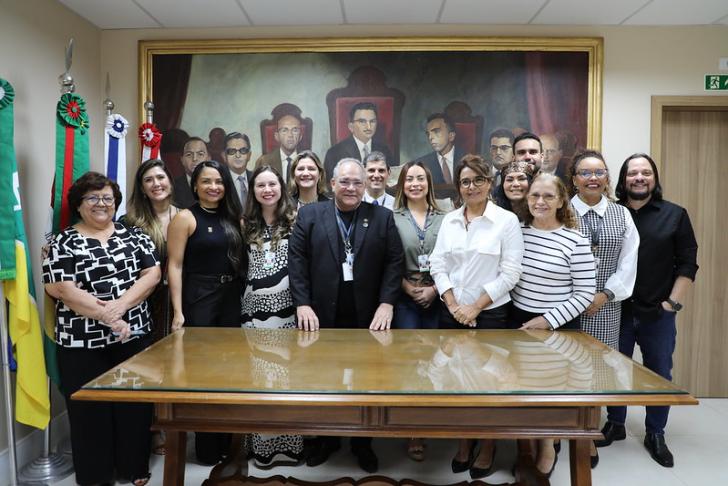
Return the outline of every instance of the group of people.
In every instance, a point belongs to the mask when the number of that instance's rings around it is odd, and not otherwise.
[[[669,380],[675,343],[675,316],[697,271],[697,245],[686,210],[663,199],[655,162],[647,154],[634,154],[624,161],[616,182],[616,201],[611,197],[610,172],[600,152],[581,151],[563,175],[541,170],[545,155],[542,141],[531,132],[494,138],[493,164],[476,154],[434,161],[455,193],[454,210],[442,207],[434,194],[433,161],[419,159],[402,165],[393,195],[386,192],[390,169],[385,154],[375,149],[343,156],[330,167],[311,151],[301,151],[283,167],[263,158],[249,170],[250,142],[247,136],[233,131],[225,139],[224,163],[209,160],[203,140],[194,138],[186,143],[182,161],[189,159],[188,181],[173,181],[162,160],[148,160],[139,167],[125,218],[117,223],[113,216],[122,199],[116,183],[93,171],[79,178],[68,193],[69,204],[80,220],[54,238],[42,267],[46,291],[57,300],[56,338],[63,390],[69,413],[74,461],[78,484],[104,483],[121,476],[140,486],[148,482],[152,411],[150,405],[78,402],[69,399],[80,386],[165,335],[188,326],[242,326],[252,329],[298,328],[309,333],[324,328],[417,329],[580,329],[629,356],[639,343],[646,366]],[[254,434],[249,437],[252,460],[261,468],[304,461],[311,467],[322,463],[341,445],[337,438]],[[469,471],[474,479],[491,474],[495,448],[492,440],[462,441],[452,462],[453,472]],[[663,437],[669,407],[647,407],[645,447],[659,464],[668,467],[674,462]],[[215,464],[229,451],[230,435],[196,433],[195,450],[200,463]],[[610,407],[600,447],[624,438],[625,408]],[[375,472],[379,464],[369,438],[354,438],[350,447],[364,471]],[[539,439],[535,466],[550,476],[560,444]],[[438,138],[448,122],[441,117],[428,121],[428,137]],[[424,442],[413,438],[407,450],[412,459],[424,459]],[[176,191],[187,183],[193,202],[182,202]],[[445,135],[442,151],[456,153]],[[295,126],[280,134],[281,147]],[[599,461],[594,448],[591,463]]]

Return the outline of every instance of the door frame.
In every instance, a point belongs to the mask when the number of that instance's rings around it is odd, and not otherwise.
[[[658,167],[658,171],[662,169],[662,143],[663,115],[665,111],[688,109],[695,111],[728,111],[728,94],[724,95],[684,96],[651,96],[651,123],[650,152]]]

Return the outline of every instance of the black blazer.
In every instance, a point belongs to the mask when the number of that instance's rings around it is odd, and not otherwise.
[[[445,182],[440,164],[436,153],[434,151],[415,160],[418,162],[423,162],[432,174],[433,182],[435,184],[444,184]],[[453,171],[451,175],[454,181],[456,168],[460,165],[460,160],[465,154],[456,145],[455,147],[453,165]]]
[[[324,166],[328,183],[332,179],[334,168],[339,161],[345,158],[351,158],[362,161],[361,154],[351,134],[349,137],[334,145],[327,151],[324,162]],[[386,157],[388,166],[396,166],[398,161],[394,159],[389,149],[385,144],[381,143],[373,138],[371,146],[373,151],[381,151]]]
[[[300,209],[293,231],[289,239],[289,279],[294,305],[310,305],[318,317],[322,328],[335,327],[336,308],[343,261],[339,246],[340,237],[335,214],[334,200],[307,205]],[[353,282],[355,305],[361,322],[370,323],[380,303],[395,304],[398,297],[404,269],[404,260],[402,244],[394,222],[393,213],[388,209],[362,202],[355,221]]]
[[[178,207],[182,209],[187,209],[192,206],[197,202],[194,198],[190,185],[185,174],[184,174],[174,179],[173,183],[174,193],[174,199]]]

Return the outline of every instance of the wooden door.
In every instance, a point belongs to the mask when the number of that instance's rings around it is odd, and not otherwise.
[[[690,216],[699,246],[698,253],[699,269],[694,286],[678,319],[678,332],[673,375],[676,383],[700,397],[728,397],[728,106],[665,107],[662,112],[660,176],[665,198],[686,208]]]

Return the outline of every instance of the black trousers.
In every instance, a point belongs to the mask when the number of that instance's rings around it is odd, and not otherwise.
[[[113,481],[115,471],[117,477],[130,480],[146,477],[149,473],[149,460],[151,448],[151,427],[154,407],[150,404],[77,401],[69,397],[86,383],[147,347],[151,338],[146,336],[126,343],[116,343],[101,349],[74,349],[57,346],[57,355],[62,387],[69,418],[73,460],[77,484],[86,485]]]
[[[185,274],[183,285],[183,313],[185,317],[185,326],[194,327],[241,327],[241,309],[242,281],[237,278],[231,281],[222,283],[213,276],[209,276],[194,274]],[[195,451],[198,462],[209,466],[217,463],[229,452],[232,435],[227,433],[217,433],[195,432]]]
[[[476,329],[506,329],[508,321],[508,304],[497,307],[481,311],[476,318]],[[439,329],[455,329],[462,330],[471,328],[458,322],[447,309],[443,304],[443,311],[441,312]]]

